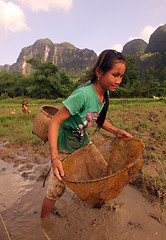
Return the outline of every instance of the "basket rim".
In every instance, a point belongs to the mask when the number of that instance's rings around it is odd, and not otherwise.
[[[40,111],[47,116],[52,118],[53,116],[43,110],[44,107],[50,107],[55,109],[59,111],[59,108],[56,107],[52,105],[44,105],[40,107]]]
[[[118,171],[117,172],[107,176],[100,178],[90,180],[86,181],[74,181],[68,180],[63,177],[62,178],[63,181],[70,183],[76,183],[74,184],[79,183],[83,183],[81,184],[85,183],[100,182],[98,181],[104,180],[115,177],[117,175],[127,170],[138,163],[141,159],[142,157],[142,153],[141,156],[138,158],[133,162],[126,167]]]
[[[135,165],[141,160],[143,153],[142,151],[142,154],[131,163],[124,168],[123,168],[120,170],[110,175],[100,178],[90,180],[86,181],[73,181],[65,179],[65,177],[62,177],[63,181],[70,183],[83,183],[81,184],[85,183],[89,183],[96,182],[107,179],[112,178],[121,173],[127,170]],[[136,140],[137,141],[141,142],[141,143],[143,146],[143,152],[145,148],[145,146],[140,139],[132,137],[132,139]],[[65,162],[69,157],[75,153],[76,152],[73,152],[63,159],[63,162]],[[102,140],[102,141],[115,139],[117,138],[108,138],[110,139],[106,139]],[[119,137],[118,139],[120,139]]]

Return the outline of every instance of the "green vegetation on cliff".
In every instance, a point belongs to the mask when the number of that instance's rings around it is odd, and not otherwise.
[[[138,57],[142,55],[143,53],[144,55],[144,52],[147,46],[147,44],[144,40],[140,39],[135,39],[130,41],[124,45],[122,53],[126,56],[129,55],[134,55]]]
[[[81,77],[85,70],[91,67],[94,63],[97,57],[96,53],[92,50],[86,49],[81,49],[77,48],[73,45],[71,43],[65,42],[54,44],[50,39],[46,38],[47,39],[41,39],[36,41],[33,45],[23,48],[17,60],[17,62],[10,66],[4,66],[4,69],[8,71],[16,70],[21,72],[26,75],[30,75],[32,72],[30,65],[26,64],[27,59],[36,58],[37,55],[40,54],[43,56],[43,62],[52,62],[52,63],[57,65],[60,70],[64,70],[68,72],[69,76],[73,79],[74,79]]]
[[[73,45],[66,42],[55,44],[49,39],[39,39],[32,45],[23,49],[16,63],[11,66],[7,65],[4,67],[5,71],[1,66],[0,79],[0,90],[1,98],[5,97],[28,96],[35,98],[55,98],[68,96],[74,88],[80,84],[83,77],[88,74],[97,57],[96,53],[94,51],[87,49],[78,49]],[[149,44],[139,38],[126,43],[123,49],[123,52],[126,56],[126,71],[122,83],[112,95],[116,97],[151,97],[154,95],[160,97],[166,95],[166,25],[162,25],[151,35]]]
[[[150,37],[149,43],[146,48],[145,51],[145,53],[149,53],[150,52],[154,53],[155,52],[159,52],[161,53],[166,52],[166,23],[165,25],[158,27]]]
[[[165,86],[166,78],[166,25],[165,25],[158,27],[150,37],[149,43],[145,45],[143,40],[137,39],[131,41],[125,44],[124,48],[123,49],[123,53],[127,55],[127,59],[130,56],[135,56],[135,63],[138,68],[139,72],[139,77],[138,75],[134,78],[134,82],[136,82],[142,84],[142,90],[144,87],[144,93],[141,94],[145,95],[145,91],[147,96],[151,96],[153,91],[154,95],[160,96],[164,96],[166,92]],[[125,81],[128,81],[127,85],[130,85],[131,81],[129,79]],[[133,67],[130,63],[130,67],[134,68]],[[138,86],[137,89],[139,88]]]

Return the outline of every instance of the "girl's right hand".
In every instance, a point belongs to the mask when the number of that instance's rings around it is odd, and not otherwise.
[[[65,176],[64,175],[64,173],[61,161],[60,162],[59,158],[56,158],[51,161],[52,163],[54,175],[56,176],[59,181],[63,181],[61,177]]]

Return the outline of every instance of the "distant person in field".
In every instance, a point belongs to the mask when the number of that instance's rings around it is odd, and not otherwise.
[[[49,215],[56,201],[63,195],[65,188],[65,184],[62,179],[64,175],[64,173],[61,160],[67,155],[89,144],[90,140],[86,129],[96,121],[98,128],[102,128],[118,137],[131,137],[131,135],[125,131],[116,128],[105,119],[109,104],[109,92],[114,92],[115,90],[121,82],[126,68],[125,61],[125,57],[120,53],[114,50],[104,50],[99,56],[96,61],[88,78],[89,80],[80,86],[64,101],[62,107],[51,120],[49,126],[48,138],[50,149],[52,169],[50,176],[49,184],[46,195],[43,202],[41,214],[41,218],[48,218]]]
[[[31,112],[32,111],[28,110],[27,104],[28,104],[27,100],[22,100],[22,115],[23,113],[30,114]]]

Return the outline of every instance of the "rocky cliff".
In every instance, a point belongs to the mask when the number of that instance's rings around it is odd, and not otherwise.
[[[145,51],[145,53],[152,53],[159,52],[161,53],[166,52],[166,23],[165,25],[158,27],[150,37],[149,43],[146,48]]]
[[[92,50],[86,49],[81,49],[77,48],[71,44],[66,42],[58,44],[54,44],[51,40],[47,39],[41,39],[36,41],[33,45],[23,48],[17,60],[17,62],[12,65],[5,65],[2,67],[8,71],[17,70],[22,72],[26,75],[30,74],[32,70],[30,64],[29,64],[25,61],[36,56],[39,52],[43,56],[43,60],[46,61],[50,61],[58,66],[60,70],[65,69],[69,75],[73,78],[77,78],[78,77],[87,69],[93,65],[97,57],[96,53]]]
[[[142,55],[143,53],[144,55],[144,52],[147,46],[147,44],[144,40],[140,39],[135,39],[133,40],[132,40],[126,43],[123,48],[122,52],[125,56],[128,55],[136,55],[138,57]]]
[[[139,39],[136,39],[129,42],[124,45],[122,53],[123,52],[126,56],[129,55],[135,55],[137,58],[137,65],[138,65],[141,72],[146,69],[151,69],[154,73],[154,77],[158,79],[161,74],[163,70],[163,73],[166,69],[166,23],[165,25],[158,27],[150,37],[149,42],[147,45],[143,40]]]
[[[39,52],[43,57],[43,61],[50,61],[57,65],[61,69],[59,70],[65,69],[69,75],[73,78],[79,78],[85,70],[92,66],[95,61],[97,57],[96,53],[92,50],[86,49],[81,49],[77,48],[71,44],[66,42],[58,44],[54,44],[51,40],[47,39],[41,39],[36,41],[33,45],[23,48],[17,60],[17,62],[12,65],[8,65],[0,66],[0,70],[2,68],[8,71],[17,70],[22,72],[26,75],[30,74],[32,70],[30,65],[26,61],[31,58],[36,56]],[[152,67],[156,69],[156,75],[162,70],[166,67],[166,23],[165,25],[158,27],[151,36],[148,45],[143,39],[135,39],[126,43],[123,48],[122,52],[125,56],[130,55],[135,55],[137,58],[137,62],[139,67],[141,71],[148,68]]]
[[[148,45],[144,40],[140,39],[135,39],[126,43],[123,48],[122,53],[125,55],[134,55],[138,57],[148,53],[149,54],[158,53],[156,52],[162,53],[166,52],[166,24],[164,25],[159,27],[151,34]]]

